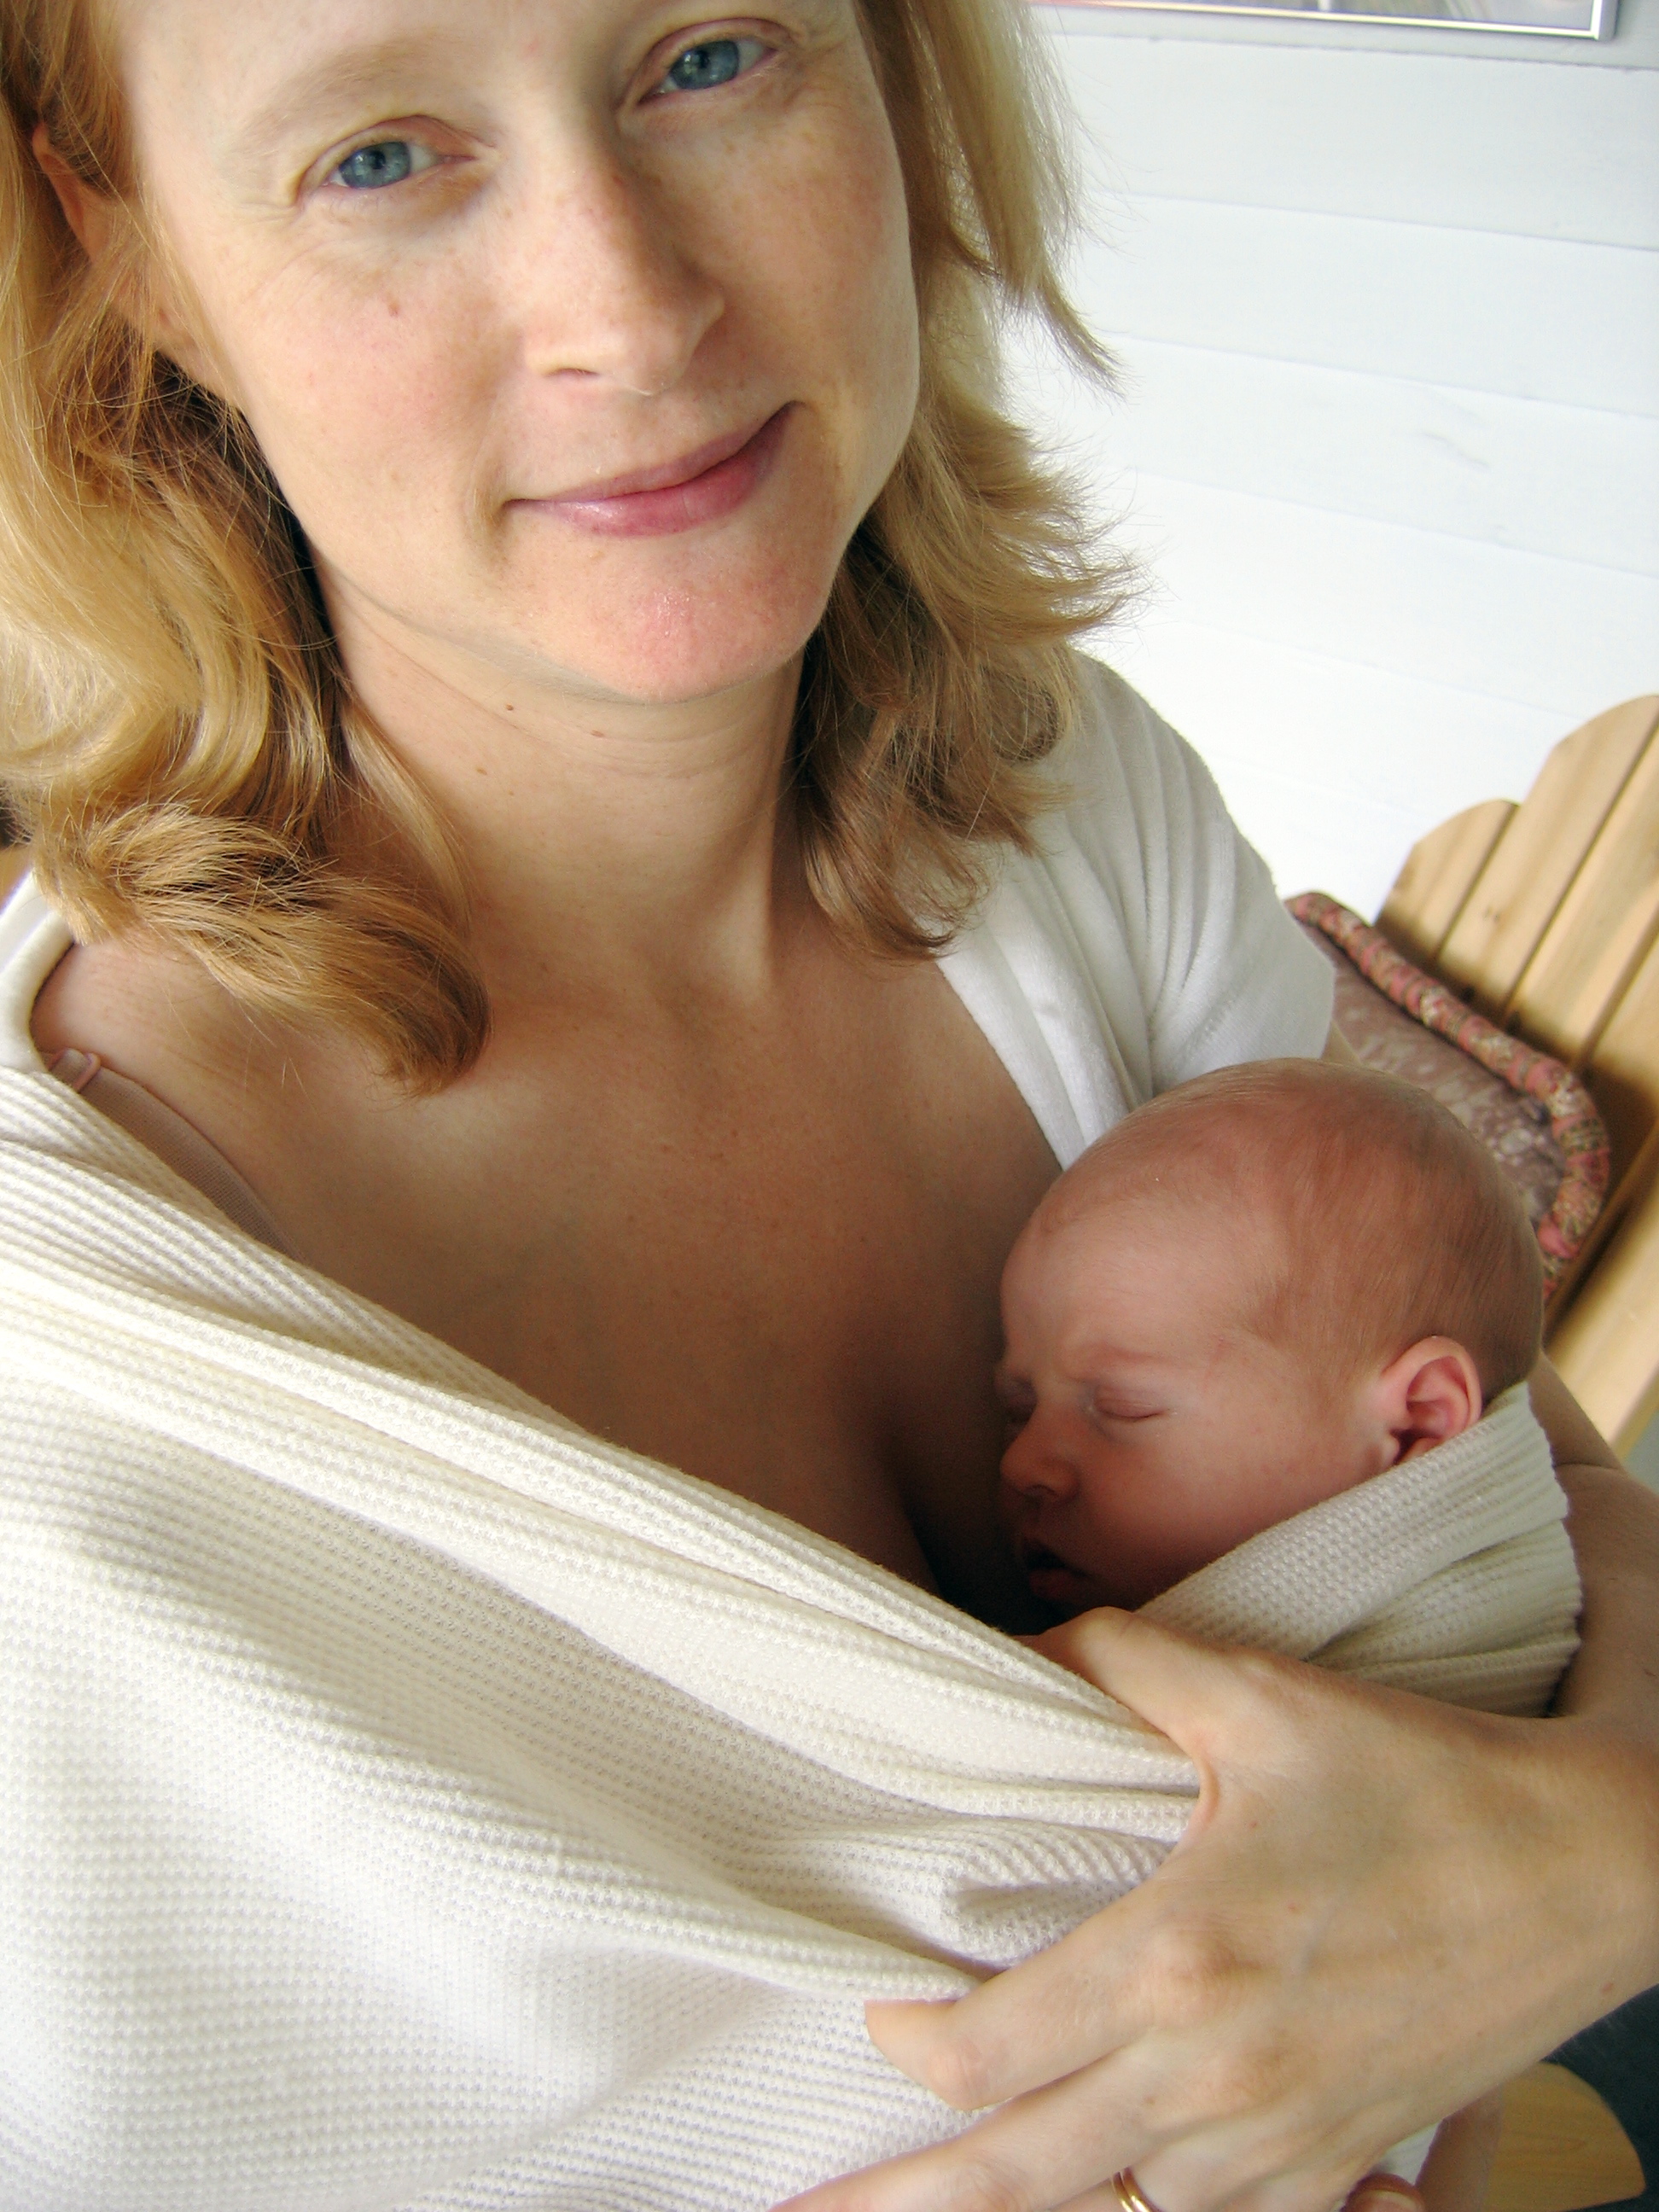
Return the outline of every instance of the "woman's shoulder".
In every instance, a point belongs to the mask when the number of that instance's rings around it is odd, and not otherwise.
[[[1080,653],[1076,663],[1078,707],[1067,732],[1041,766],[1049,804],[1034,823],[1036,865],[1072,885],[1072,896],[1107,901],[1130,939],[1153,952],[1172,931],[1179,937],[1218,899],[1263,913],[1278,904],[1268,870],[1235,825],[1221,793],[1200,756],[1117,671]]]
[[[1130,769],[1150,766],[1161,754],[1190,750],[1144,696],[1112,665],[1079,651],[1073,655],[1080,705],[1068,742],[1073,750],[1121,757]]]
[[[1115,669],[1079,655],[1079,710],[1072,730],[1045,765],[1054,802],[1027,867],[1040,871],[1065,916],[1064,931],[1098,979],[1131,967],[1149,1035],[1151,1087],[1157,1089],[1235,1059],[1319,1053],[1329,1028],[1330,973],[1282,907],[1268,867],[1235,825],[1217,782],[1199,755]]]
[[[1079,708],[1065,737],[1043,766],[1052,782],[1056,810],[1070,830],[1096,848],[1115,847],[1139,858],[1154,858],[1171,836],[1202,833],[1243,845],[1214,779],[1198,752],[1117,670],[1080,653],[1075,657]]]
[[[9,886],[0,908],[0,1066],[26,1073],[39,1068],[42,1060],[30,1031],[37,1000],[74,942],[69,927],[46,902],[27,866]]]

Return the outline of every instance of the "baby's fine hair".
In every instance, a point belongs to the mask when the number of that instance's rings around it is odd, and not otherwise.
[[[1164,1092],[1107,1133],[1044,1203],[1052,1227],[1082,1215],[1107,1194],[1133,1196],[1249,1213],[1261,1229],[1261,1280],[1244,1321],[1265,1341],[1304,1346],[1335,1376],[1390,1360],[1422,1338],[1443,1335],[1463,1346],[1475,1364],[1486,1401],[1528,1375],[1540,1356],[1543,1293],[1537,1242],[1519,1194],[1492,1155],[1427,1091],[1368,1070],[1316,1060],[1282,1060],[1231,1066]]]

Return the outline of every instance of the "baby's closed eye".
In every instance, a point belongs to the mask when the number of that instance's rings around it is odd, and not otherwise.
[[[1037,1393],[1031,1382],[1001,1364],[994,1371],[993,1384],[1002,1417],[1003,1447],[1005,1450],[1027,1426],[1037,1407]]]
[[[1134,1425],[1158,1419],[1164,1416],[1170,1409],[1163,1404],[1124,1400],[1114,1395],[1103,1396],[1097,1395],[1091,1403],[1091,1411],[1094,1419],[1116,1426]]]

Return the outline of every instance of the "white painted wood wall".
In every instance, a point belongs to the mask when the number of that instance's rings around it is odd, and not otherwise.
[[[1201,750],[1285,891],[1318,884],[1370,914],[1420,830],[1481,797],[1522,794],[1552,742],[1592,712],[1659,683],[1659,0],[1626,0],[1619,39],[1595,49],[1473,33],[1045,9],[1041,21],[1088,138],[1097,227],[1075,275],[1080,305],[1125,364],[1127,394],[1113,406],[1042,366],[1018,363],[1013,376],[1044,434],[1078,453],[1149,560],[1154,591],[1133,627],[1103,648]]]

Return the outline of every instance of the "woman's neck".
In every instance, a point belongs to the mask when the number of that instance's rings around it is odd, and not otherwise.
[[[356,696],[450,826],[473,891],[475,946],[497,1009],[526,1000],[544,1002],[556,974],[558,994],[712,988],[744,996],[767,986],[780,937],[808,906],[782,791],[799,661],[711,698],[663,704],[586,696],[536,675],[520,679],[446,642],[413,635],[368,608],[335,604],[331,610]]]

